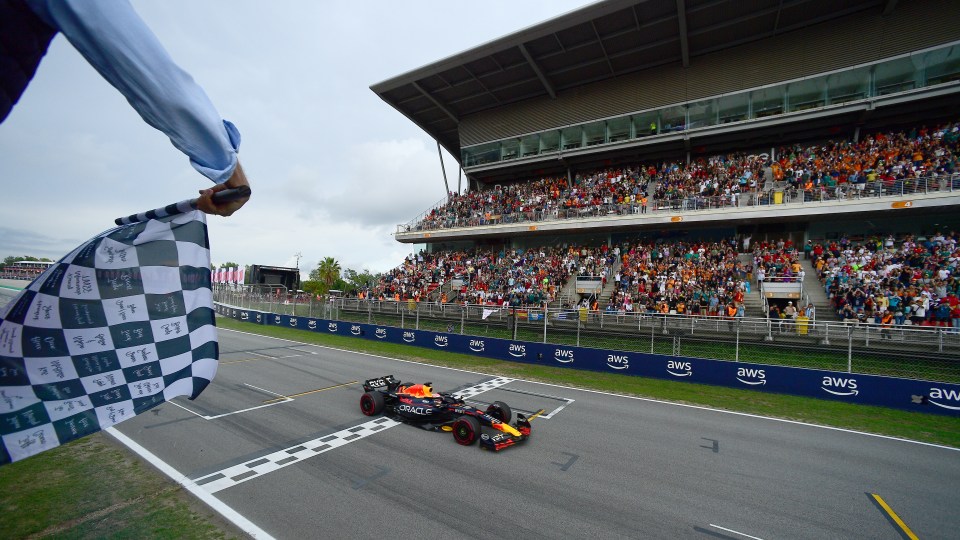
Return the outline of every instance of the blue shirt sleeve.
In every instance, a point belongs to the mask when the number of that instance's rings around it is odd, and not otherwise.
[[[61,32],[89,63],[112,85],[118,89],[146,122],[167,135],[175,147],[187,155],[196,170],[216,183],[227,182],[237,165],[240,133],[231,122],[223,120],[204,91],[189,74],[176,65],[159,41],[126,0],[26,0],[32,9],[46,22]]]

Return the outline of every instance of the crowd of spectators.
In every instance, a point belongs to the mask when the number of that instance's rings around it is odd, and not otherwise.
[[[370,295],[376,299],[453,302],[497,306],[540,306],[554,302],[565,284],[573,277],[594,277],[601,287],[611,280],[614,286],[603,311],[620,315],[654,313],[734,318],[744,316],[744,295],[750,292],[751,278],[759,282],[775,280],[802,280],[804,276],[801,253],[810,259],[837,315],[844,320],[878,324],[885,329],[898,325],[949,326],[960,332],[960,234],[952,232],[926,236],[876,237],[856,242],[845,236],[830,242],[808,241],[801,252],[789,239],[757,242],[752,247],[752,265],[740,261],[734,239],[716,241],[629,241],[613,246],[564,246],[520,249],[425,252],[408,256],[402,265],[386,273]],[[812,318],[813,305],[793,306],[792,302],[769,316],[788,319],[802,315]],[[578,304],[594,312],[599,311],[598,294],[586,294]],[[443,287],[455,279],[456,287]]]
[[[445,204],[431,210],[413,227],[420,229],[445,228],[576,216],[581,214],[644,213],[649,203],[654,208],[684,209],[735,206],[755,203],[752,196],[778,189],[787,199],[824,200],[858,197],[881,192],[896,193],[960,188],[960,180],[951,175],[960,172],[960,123],[949,123],[931,128],[920,126],[910,130],[872,133],[858,141],[844,140],[812,145],[795,144],[779,148],[773,157],[766,153],[735,153],[695,159],[689,163],[669,162],[604,169],[589,173],[579,173],[572,177],[544,177],[451,196]]]
[[[960,263],[960,236],[955,232],[945,233],[938,232],[928,236],[905,235],[901,238],[892,235],[855,241],[845,237],[829,242],[811,242],[810,254],[814,261],[814,265],[836,312],[844,321],[872,322],[886,329],[896,325],[949,326],[960,332],[960,276],[957,269]]]
[[[733,239],[717,242],[630,242],[614,249],[614,255],[620,258],[621,264],[614,277],[614,291],[605,310],[619,314],[652,313],[734,317],[744,317],[744,296],[749,286],[747,280],[752,268],[740,262]]]
[[[539,306],[554,301],[564,285],[574,275],[602,275],[606,273],[610,262],[606,256],[606,247],[596,248],[569,245],[561,247],[543,247],[532,249],[513,249],[496,252],[479,248],[469,251],[424,252],[408,256],[402,265],[386,273],[371,293],[371,297],[381,299],[469,303],[486,305]]]
[[[800,252],[795,247],[792,239],[781,239],[774,241],[765,241],[754,244],[752,253],[754,262],[754,273],[758,286],[765,281],[794,282],[802,282],[805,275],[805,271],[800,261]]]

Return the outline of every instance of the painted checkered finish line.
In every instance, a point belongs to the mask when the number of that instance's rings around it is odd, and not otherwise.
[[[326,452],[400,424],[388,417],[381,417],[356,426],[341,430],[335,433],[304,442],[292,447],[271,453],[196,479],[194,483],[212,494]],[[466,400],[487,391],[506,385],[515,379],[498,377],[452,393]]]

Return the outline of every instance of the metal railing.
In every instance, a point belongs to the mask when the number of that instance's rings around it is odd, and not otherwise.
[[[216,300],[232,306],[275,313],[434,331],[595,348],[787,366],[948,382],[960,382],[960,330],[948,327],[881,326],[877,323],[845,323],[810,321],[803,317],[796,319],[737,318],[601,311],[591,311],[581,308],[553,309],[453,304],[441,304],[433,302],[361,300],[354,298],[292,298],[280,303],[256,297],[253,291],[220,291],[215,294]]]
[[[699,196],[666,198],[650,200],[648,213],[668,212],[672,214],[710,210],[755,207],[812,204],[834,201],[854,201],[868,198],[897,197],[944,192],[960,192],[960,173],[885,182],[880,180],[859,184],[847,184],[835,186],[821,186],[807,190],[789,187],[786,182],[777,183],[782,187],[767,190],[709,197]],[[431,209],[405,224],[397,225],[397,233],[402,233],[507,224],[561,220],[569,220],[642,214],[643,210],[639,203],[627,204],[604,204],[572,209],[547,207],[540,207],[506,213],[487,212],[466,217],[457,215],[447,216],[441,215],[433,220],[427,220],[429,213],[436,209],[442,210],[443,205]]]

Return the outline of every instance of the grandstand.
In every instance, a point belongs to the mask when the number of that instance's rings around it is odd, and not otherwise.
[[[891,237],[890,253],[873,257],[867,264],[900,264],[920,274],[900,282],[912,299],[926,286],[941,299],[957,289],[956,261],[926,240],[960,230],[960,150],[960,3],[942,0],[670,1],[613,0],[588,6],[371,86],[373,91],[457,156],[469,184],[397,228],[397,241],[426,247],[388,275],[372,294],[385,298],[496,304],[566,306],[584,303],[595,310],[724,315],[725,305],[755,318],[800,305],[825,320],[873,319],[881,313],[846,294],[889,277],[864,275],[862,263],[849,267],[852,252]],[[894,253],[919,245],[928,256],[909,261]],[[811,253],[842,242],[844,248],[831,257]],[[947,273],[941,284],[925,283],[925,273]]]
[[[55,263],[51,261],[41,261],[19,260],[0,269],[0,279],[33,280],[49,267]]]

